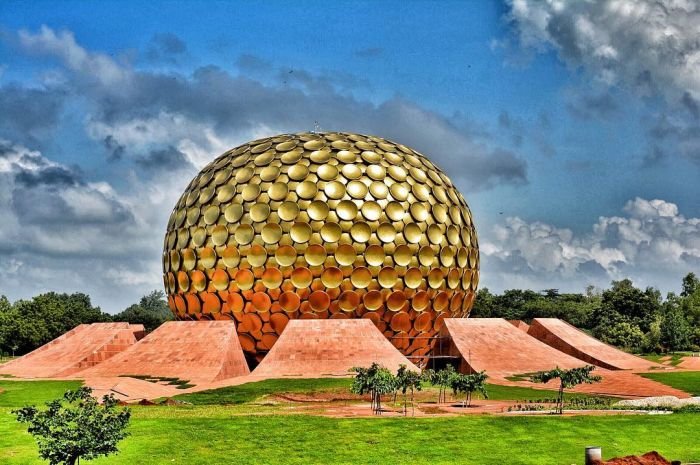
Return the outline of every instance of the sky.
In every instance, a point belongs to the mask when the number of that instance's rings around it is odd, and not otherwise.
[[[61,1],[3,1],[0,5],[0,293],[14,301],[48,291],[87,292],[102,309],[116,313],[162,284],[160,257],[167,218],[183,190],[199,169],[224,151],[255,138],[311,130],[359,132],[388,138],[419,150],[445,170],[469,202],[480,239],[482,286],[496,292],[512,288],[582,293],[589,284],[603,289],[613,280],[630,278],[638,286],[678,292],[683,275],[700,271],[700,3],[688,0],[612,0],[565,2],[559,0],[347,2]]]

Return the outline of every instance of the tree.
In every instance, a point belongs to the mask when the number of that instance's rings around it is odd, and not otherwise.
[[[396,386],[395,378],[391,371],[375,362],[369,368],[358,367],[354,367],[350,370],[356,373],[351,386],[351,392],[361,395],[370,394],[371,400],[371,408],[375,414],[381,414],[381,396],[394,391]]]
[[[690,272],[683,278],[682,282],[682,286],[681,297],[687,297],[693,295],[696,291],[700,289],[700,279],[698,279],[694,273]]]
[[[438,394],[438,403],[446,402],[446,391],[448,387],[450,387],[452,378],[456,373],[456,372],[453,366],[448,364],[445,368],[437,371],[431,370],[425,370],[423,374],[423,378],[434,386],[438,386],[439,389]]]
[[[660,339],[662,344],[670,351],[675,351],[687,349],[690,345],[692,333],[692,330],[681,309],[679,306],[669,302],[665,305],[666,311],[660,323]]]
[[[401,364],[397,372],[396,378],[396,388],[402,392],[403,398],[403,408],[404,416],[407,416],[407,394],[410,389],[410,398],[413,414],[415,414],[414,405],[414,391],[419,391],[423,388],[421,383],[422,379],[420,373],[407,369],[406,365]]]
[[[168,306],[163,291],[155,290],[141,298],[138,304],[134,304],[125,309],[124,311],[113,316],[113,321],[123,321],[135,324],[143,324],[147,331],[152,331],[165,322],[173,319],[173,315]]]
[[[556,410],[559,414],[563,414],[564,389],[571,388],[580,384],[590,384],[601,381],[602,377],[597,375],[592,375],[592,371],[596,368],[594,366],[588,365],[583,367],[579,367],[567,370],[557,368],[547,371],[541,371],[534,374],[530,377],[531,381],[537,383],[546,383],[554,379],[560,379],[560,384],[557,399]]]
[[[629,322],[639,327],[643,333],[648,331],[650,325],[659,313],[661,305],[661,296],[658,290],[650,287],[643,291],[635,287],[630,279],[626,279],[619,281],[612,281],[612,287],[602,293],[601,309],[607,318],[615,319],[614,314],[620,315]]]
[[[454,395],[461,393],[465,394],[465,398],[462,406],[467,407],[471,405],[472,394],[475,392],[479,392],[485,399],[488,399],[488,395],[486,387],[486,380],[488,377],[484,371],[470,374],[455,374],[451,379],[451,385]]]
[[[67,391],[63,397],[46,403],[47,409],[39,412],[34,406],[26,406],[13,412],[19,422],[28,424],[28,432],[36,438],[41,458],[49,461],[49,465],[75,465],[82,458],[89,460],[118,452],[117,444],[128,435],[126,431],[130,418],[130,412],[128,408],[117,409],[118,402],[113,395],[103,397],[102,406],[91,394],[91,388],[82,387],[74,391]]]
[[[631,351],[640,351],[644,347],[646,342],[644,333],[637,326],[625,321],[619,321],[599,331],[598,336],[602,341]]]

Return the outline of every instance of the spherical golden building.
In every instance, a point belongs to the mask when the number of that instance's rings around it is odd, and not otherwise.
[[[373,136],[343,133],[306,133],[261,139],[240,146],[219,156],[192,180],[171,214],[165,238],[163,258],[164,278],[170,307],[178,319],[236,319],[243,350],[259,358],[270,349],[290,318],[369,318],[405,355],[422,356],[429,352],[445,317],[466,317],[472,307],[479,278],[479,257],[477,236],[468,205],[447,176],[423,155],[403,145]]]

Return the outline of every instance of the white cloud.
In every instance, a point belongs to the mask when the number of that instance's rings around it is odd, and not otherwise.
[[[690,271],[697,271],[700,264],[700,218],[687,218],[680,214],[677,205],[663,200],[649,200],[636,198],[627,202],[623,209],[625,216],[600,217],[587,234],[575,234],[570,230],[539,222],[529,223],[517,217],[507,218],[504,224],[496,225],[492,235],[482,233],[481,249],[483,260],[484,284],[498,289],[514,287],[512,283],[517,282],[532,288],[544,285],[579,291],[589,284],[604,286],[611,280],[628,277],[645,286],[653,286],[668,290],[678,288],[682,277]]]
[[[509,19],[515,24],[520,41],[524,46],[542,49],[553,47],[565,61],[575,67],[582,67],[606,84],[622,84],[633,88],[657,91],[675,100],[688,91],[695,99],[700,98],[700,4],[693,0],[610,0],[588,1],[536,0],[510,0]]]

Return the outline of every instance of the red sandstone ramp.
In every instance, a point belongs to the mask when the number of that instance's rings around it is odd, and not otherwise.
[[[647,370],[664,368],[663,366],[632,355],[604,343],[592,337],[570,324],[562,320],[553,318],[536,318],[531,323],[528,334],[554,348],[593,365],[612,370]]]
[[[253,376],[272,378],[287,377],[309,377],[348,376],[350,368],[358,366],[366,367],[376,362],[395,372],[402,363],[414,371],[421,371],[394,347],[369,319],[330,319],[328,320],[290,320],[280,338],[253,372]]]
[[[527,333],[529,329],[529,325],[523,321],[521,320],[507,320],[508,322],[517,328]]]
[[[530,336],[504,319],[496,318],[449,318],[444,320],[442,335],[451,337],[450,355],[462,357],[461,371],[486,371],[491,377],[504,377],[512,375],[552,369],[556,366],[566,369],[582,366],[586,363],[551,347]]]
[[[700,356],[693,356],[689,357],[687,356],[676,366],[687,370],[700,371]]]
[[[128,350],[93,368],[80,372],[75,376],[86,379],[125,376],[130,375],[177,378],[195,383],[205,383],[236,376],[248,375],[249,370],[240,345],[234,321],[171,321],[163,324]]]
[[[143,325],[131,325],[127,323],[95,323],[80,325],[41,347],[22,357],[0,366],[0,373],[25,378],[52,378],[69,376],[77,372],[96,365],[120,353],[135,344],[144,331]]]

